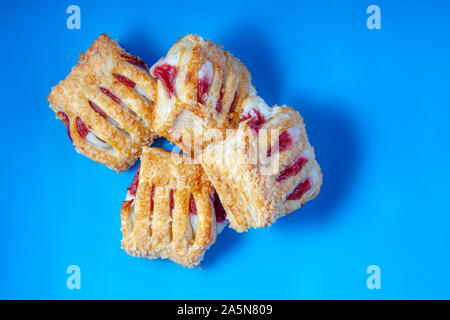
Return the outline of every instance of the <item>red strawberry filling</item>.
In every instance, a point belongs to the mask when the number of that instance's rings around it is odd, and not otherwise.
[[[198,79],[198,83],[197,100],[199,103],[204,104],[206,96],[209,90],[211,83],[212,80],[210,76],[208,75],[206,75]]]
[[[287,166],[279,175],[276,179],[276,181],[280,181],[296,175],[301,171],[304,166],[308,161],[308,159],[300,156],[292,163]]]
[[[307,179],[303,181],[295,188],[293,192],[286,197],[286,200],[299,200],[305,193],[311,189],[312,185],[311,181],[308,177]]]
[[[73,143],[73,140],[71,136],[70,129],[70,120],[66,113],[62,112],[58,112],[57,115],[58,118],[60,118],[67,128],[67,134],[72,143]]]
[[[139,182],[140,167],[139,167],[130,185],[127,189],[130,194],[130,195],[135,196],[136,194]]]
[[[278,152],[281,152],[291,148],[294,146],[294,142],[291,136],[288,131],[284,131],[284,132],[280,134],[279,139],[278,148]],[[272,154],[272,148],[269,148],[267,152],[267,157],[270,157]],[[275,152],[277,151],[276,149]]]
[[[155,187],[153,184],[151,192],[150,207],[150,209],[153,213],[154,205],[154,199]]]
[[[125,85],[131,88],[135,88],[135,82],[124,76],[116,73],[114,73],[113,76],[119,81]]]
[[[203,78],[198,80],[198,88],[197,99],[199,103],[204,104],[205,95],[206,95],[209,89],[211,83],[209,82],[207,78]]]
[[[76,119],[77,130],[81,137],[84,138],[88,135],[90,131],[89,129],[83,121],[78,117]]]
[[[62,112],[58,112],[57,115],[59,117],[63,119],[61,119],[66,126],[67,127],[71,126],[70,125],[70,120],[66,113]]]
[[[175,81],[178,71],[177,67],[167,64],[160,64],[155,67],[153,71],[153,75],[161,81],[164,87],[169,94],[169,96],[173,95],[176,96],[175,89]]]
[[[103,87],[100,87],[100,89],[103,93],[109,97],[115,102],[120,105],[122,104],[122,102],[120,98],[119,98],[110,91],[107,89]]]
[[[147,72],[149,71],[149,69],[146,63],[139,58],[134,56],[125,54],[121,54],[122,57],[126,59],[129,63],[134,65],[142,69]]]
[[[261,114],[259,110],[255,108],[252,108],[254,115],[251,115],[251,112],[249,112],[245,115],[241,117],[240,122],[250,119],[248,125],[254,130],[258,133],[262,126],[266,123],[266,119]]]
[[[226,217],[226,212],[215,190],[214,189],[213,202],[216,218],[216,222],[219,223],[225,221]]]
[[[172,211],[174,207],[174,192],[173,188],[170,192],[170,211]]]
[[[219,99],[217,100],[216,107],[216,111],[219,113],[221,113],[223,108],[222,102],[224,94],[224,93],[223,89],[224,91],[223,84],[220,92]]]
[[[232,100],[231,106],[229,110],[229,114],[230,113],[234,112],[236,106],[238,91],[237,89],[234,95],[233,102]]]
[[[90,100],[89,99],[89,103],[92,109],[96,112],[101,116],[106,119],[107,117],[106,113],[102,112],[104,111],[100,109],[95,103]]]
[[[191,193],[189,204],[189,212],[190,214],[197,215],[197,211],[196,207],[195,200],[192,194]]]

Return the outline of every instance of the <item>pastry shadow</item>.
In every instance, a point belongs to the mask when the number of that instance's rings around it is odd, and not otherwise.
[[[216,242],[206,251],[204,259],[200,265],[202,269],[206,269],[212,267],[216,263],[220,263],[221,260],[227,259],[226,257],[231,254],[232,249],[237,247],[237,243],[241,240],[240,234],[239,234],[228,226],[217,236]]]
[[[270,105],[276,104],[280,100],[281,92],[282,67],[274,53],[277,49],[273,47],[273,42],[267,32],[262,28],[260,22],[248,23],[238,25],[234,28],[229,30],[225,36],[216,39],[219,44],[223,45],[224,49],[230,52],[246,66],[250,73],[252,78],[252,82],[258,92],[266,101]]]
[[[355,175],[359,167],[361,156],[359,138],[355,124],[351,117],[342,106],[320,104],[299,99],[300,103],[296,104],[295,108],[300,112],[304,120],[309,140],[315,151],[316,159],[320,165],[323,176],[323,181],[321,189],[317,197],[308,202],[301,208],[286,217],[280,219],[276,224],[285,229],[297,229],[302,225],[314,223],[333,218],[333,214],[338,211],[340,205],[349,195]]]

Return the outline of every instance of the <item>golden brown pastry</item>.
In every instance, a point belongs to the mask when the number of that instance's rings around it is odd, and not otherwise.
[[[150,75],[147,65],[140,59],[126,52],[116,42],[111,40],[108,35],[102,34],[86,52],[80,55],[78,63],[66,78],[53,88],[48,98],[51,108],[67,127],[67,132],[76,150],[93,160],[102,163],[118,172],[126,170],[135,163],[144,145],[148,145],[152,143],[155,136],[151,128],[153,103],[152,99],[155,83]]]
[[[152,259],[160,258],[169,259],[186,267],[195,267],[200,263],[206,250],[215,242],[217,234],[222,230],[226,223],[225,218],[225,212],[211,184],[204,173],[202,167],[183,156],[157,148],[144,147],[141,158],[141,165],[128,190],[127,199],[122,203],[121,217],[123,237],[122,246],[130,255]]]
[[[259,228],[272,224],[278,218],[288,214],[300,207],[307,201],[313,198],[318,194],[322,181],[322,176],[319,165],[315,160],[314,150],[309,143],[302,118],[298,112],[286,106],[269,108],[260,97],[248,97],[244,102],[239,127],[223,141],[209,144],[202,155],[202,163],[205,170],[216,190],[227,213],[230,227],[241,233],[251,228]]]
[[[219,46],[198,36],[190,34],[179,40],[169,51],[166,56],[151,67],[151,74],[157,79],[153,127],[158,134],[179,145],[185,153],[199,150],[210,142],[216,139],[215,133],[205,134],[206,130],[216,129],[219,136],[224,134],[223,130],[227,128],[235,128],[238,122],[242,101],[249,95],[255,95],[256,91],[251,84],[251,77],[247,69],[241,62]]]

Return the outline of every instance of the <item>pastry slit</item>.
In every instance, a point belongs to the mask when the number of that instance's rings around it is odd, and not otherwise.
[[[113,151],[113,147],[106,141],[99,137],[94,130],[90,129],[89,133],[88,134],[84,139],[89,143],[95,147],[103,149],[105,151],[110,152],[108,151]],[[97,140],[99,141],[94,141]]]
[[[122,133],[123,135],[122,139],[129,142],[130,138],[129,135],[126,135],[121,132],[120,128],[115,126],[109,127],[101,133],[97,131],[102,127],[97,126],[97,122],[94,122],[94,126],[89,126],[89,133],[86,137],[82,138],[90,145],[110,153],[118,151],[119,152],[124,150],[119,146],[122,146],[121,139],[117,137],[113,137],[110,133],[111,129]],[[106,121],[110,123],[109,119],[105,119],[103,118],[99,121]],[[92,112],[96,112],[93,109]]]
[[[135,119],[126,109],[119,105],[111,98],[102,92],[101,94],[97,94],[94,89],[86,89],[86,99],[93,102],[101,110],[107,115],[106,121],[113,126],[113,128],[119,132],[124,138],[128,140],[127,144],[130,144],[130,140],[137,138],[139,138],[139,125]],[[93,111],[91,112],[98,113],[90,106],[88,107]]]
[[[66,114],[69,118],[70,124],[69,128],[70,134],[70,138],[80,144],[79,147],[82,148],[82,147],[87,148],[92,147],[96,148],[97,152],[100,153],[112,155],[115,151],[113,147],[108,143],[99,137],[98,133],[95,132],[94,129],[88,126],[83,122],[79,116],[77,116]],[[79,124],[77,120],[81,120],[81,121],[88,131],[85,135],[80,133]],[[99,141],[95,141],[96,138]]]
[[[190,246],[194,243],[195,239],[196,233],[192,224],[192,222],[191,215],[188,215],[187,218],[187,228],[186,232],[187,236],[187,245]],[[196,223],[196,220],[195,221]]]
[[[127,139],[130,139],[131,137],[129,133],[123,128],[112,118],[107,114],[103,108],[96,103],[91,100],[88,100],[88,102],[92,109],[96,112],[106,120],[113,126],[117,128]]]
[[[136,91],[136,86],[132,88],[128,86],[114,78],[114,80],[111,85],[113,92],[121,92],[120,105],[124,108],[144,127],[149,127],[149,124],[144,121],[144,118],[148,119],[151,118],[151,109],[147,107],[147,103],[146,102],[147,98],[141,94]]]
[[[227,113],[228,113],[229,117],[233,117],[233,115],[235,111],[238,99],[239,91],[239,84],[238,84],[234,92],[234,94],[230,104],[230,106]]]
[[[121,143],[119,139],[112,137],[108,131],[112,128],[107,128],[106,131],[101,132],[101,127],[97,126],[97,122],[94,122],[94,126],[88,126],[89,130],[89,134],[84,138],[84,140],[93,146],[104,150],[109,152],[114,151],[122,151],[120,147]],[[125,140],[129,140],[129,136],[124,135],[123,138]],[[117,129],[120,133],[120,128],[114,126],[112,130]],[[107,119],[103,119],[99,121],[106,121],[109,123],[111,122]],[[95,138],[89,137],[90,133]]]
[[[206,106],[209,102],[211,98],[210,92],[214,90],[215,84],[221,80],[217,78],[220,76],[214,67],[214,62],[208,59],[204,59],[203,63],[199,64],[199,68],[197,71],[197,102],[201,104]],[[211,72],[213,74],[208,74]]]
[[[169,238],[169,242],[172,242],[173,236],[173,216],[174,216],[173,212],[175,207],[174,202],[175,201],[174,196],[174,189],[171,189],[170,192],[169,198],[170,203],[170,207],[168,221],[168,229],[169,233],[168,234]]]
[[[188,216],[188,220],[192,228],[193,236],[192,242],[195,241],[195,240],[197,233],[198,219],[196,205],[194,194],[190,193],[189,200]]]
[[[107,96],[112,99],[115,103],[119,105],[129,114],[136,120],[140,122],[139,123],[143,124],[143,123],[142,119],[138,116],[134,110],[128,107],[128,105],[124,103],[123,99],[118,97],[114,92],[104,87],[99,87],[100,90]]]
[[[126,77],[131,80],[136,84],[134,88],[136,91],[138,93],[149,101],[153,102],[155,80],[150,76],[148,72],[141,69],[137,72],[135,67],[127,62],[122,62],[117,65],[115,72]]]
[[[279,173],[276,179],[277,182],[281,182],[282,180],[287,179],[290,177],[298,175],[302,170],[307,163],[309,159],[301,155],[298,155],[295,160],[289,164],[280,172]]]

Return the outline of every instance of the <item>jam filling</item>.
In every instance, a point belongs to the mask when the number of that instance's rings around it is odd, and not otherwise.
[[[215,190],[214,189],[213,202],[216,218],[216,222],[219,223],[225,221],[226,217],[226,212]]]
[[[122,104],[122,102],[120,98],[119,98],[110,91],[107,89],[103,87],[100,87],[100,89],[103,93],[109,97],[115,102],[120,105]]]
[[[164,87],[169,94],[169,96],[173,95],[176,96],[175,89],[175,81],[178,71],[177,67],[167,64],[160,64],[155,67],[153,71],[154,76],[158,78],[162,83]]]
[[[81,137],[84,138],[88,135],[90,131],[89,129],[83,121],[78,117],[76,119],[77,130]]]
[[[293,163],[289,164],[279,175],[276,179],[277,182],[289,178],[289,177],[297,175],[308,161],[308,159],[300,156],[300,157],[296,159]]]
[[[70,125],[70,120],[66,113],[62,112],[58,112],[57,114],[59,118],[60,117],[63,119],[61,119],[66,126],[67,127],[71,126]]]
[[[146,63],[139,58],[134,56],[125,54],[121,54],[122,57],[126,59],[129,63],[134,65],[144,70],[144,71],[149,72],[149,68]]]
[[[234,95],[233,102],[232,100],[231,106],[229,110],[229,114],[230,113],[234,112],[236,106],[237,100],[238,91],[237,89]]]
[[[136,194],[139,182],[140,167],[139,167],[130,185],[127,189],[130,194],[130,195],[135,196]]]
[[[154,205],[154,199],[155,187],[153,184],[151,192],[150,207],[150,209],[153,213]]]
[[[249,127],[258,133],[262,126],[265,124],[267,120],[261,115],[260,111],[255,108],[251,108],[255,114],[253,117],[249,111],[248,114],[243,116],[240,120],[240,122],[250,119],[248,123]]]
[[[73,140],[71,136],[70,129],[70,120],[66,113],[62,112],[58,112],[57,115],[59,119],[60,117],[63,123],[64,123],[67,128],[67,134],[72,143],[73,143]]]
[[[192,194],[191,193],[189,204],[189,214],[197,215],[197,211],[196,207],[195,200]]]
[[[204,77],[198,79],[198,83],[197,100],[199,103],[204,104],[206,96],[209,90],[211,84],[212,78],[211,80],[208,76],[204,76]]]
[[[103,112],[95,103],[90,100],[89,99],[89,103],[92,109],[96,112],[101,116],[106,119],[107,117],[106,113]]]
[[[172,211],[174,207],[174,192],[173,188],[170,192],[170,211]]]
[[[113,76],[119,81],[125,85],[131,88],[135,88],[136,85],[135,82],[124,76],[116,73],[114,73]]]
[[[284,131],[284,132],[280,134],[279,139],[278,150],[275,150],[276,153],[276,151],[281,152],[291,148],[294,146],[294,142],[291,136],[288,131]],[[272,154],[272,148],[269,148],[267,152],[267,157],[270,157]]]
[[[223,108],[222,102],[224,94],[224,91],[223,84],[220,92],[219,99],[217,100],[216,107],[216,111],[219,113],[221,113]]]
[[[312,188],[312,184],[310,179],[308,177],[307,179],[303,181],[295,188],[293,192],[286,197],[286,200],[298,200],[308,191]]]

